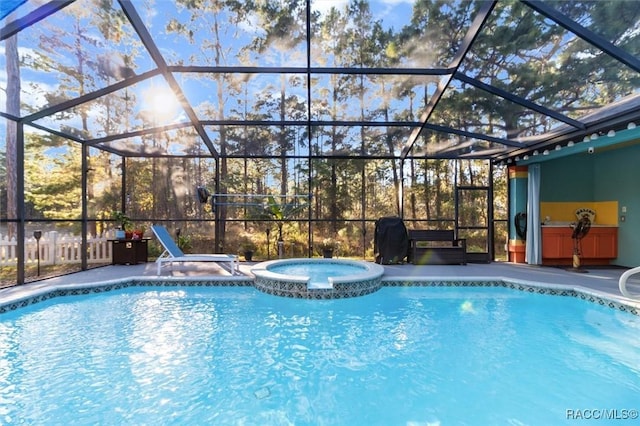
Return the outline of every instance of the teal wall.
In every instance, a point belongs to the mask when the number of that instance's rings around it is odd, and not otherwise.
[[[597,155],[596,159],[598,164],[594,186],[594,195],[597,200],[617,200],[619,205],[619,234],[618,257],[616,264],[629,267],[640,266],[640,144],[626,148],[607,151]],[[626,220],[620,222],[621,210],[624,205],[628,209],[625,214]]]
[[[572,156],[550,161],[540,163],[541,168],[540,189],[540,201],[547,202],[595,201],[611,201],[611,199],[605,200],[599,200],[595,199],[594,188],[596,162],[595,155],[583,154],[577,154]]]
[[[618,201],[619,207],[618,217],[622,215],[621,210],[624,205],[627,209],[625,222],[619,220],[618,241],[618,258],[612,263],[616,265],[630,267],[640,266],[640,145],[633,145],[624,148],[605,150],[591,154],[583,153],[541,163],[541,178],[540,201],[551,202],[574,201]]]
[[[528,178],[515,178],[510,180],[509,190],[510,210],[513,219],[509,221],[509,240],[523,240],[517,235],[515,221],[516,214],[520,212],[525,213],[527,212],[528,182]]]

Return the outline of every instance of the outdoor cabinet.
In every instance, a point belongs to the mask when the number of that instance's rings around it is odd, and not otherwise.
[[[611,261],[617,257],[618,233],[618,227],[600,226],[592,226],[587,234],[580,242],[581,254],[581,263],[588,265],[608,265]],[[542,226],[542,265],[572,265],[573,249],[572,228],[568,226]]]
[[[136,240],[126,239],[115,239],[110,241],[112,245],[112,264],[130,264],[130,265],[147,262],[148,252],[147,243],[148,239],[140,239]]]

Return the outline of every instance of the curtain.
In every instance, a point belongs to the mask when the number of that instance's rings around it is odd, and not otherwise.
[[[533,265],[537,265],[541,264],[541,244],[540,211],[539,195],[540,185],[540,164],[531,164],[528,168],[528,185],[527,218],[526,249],[526,263]]]

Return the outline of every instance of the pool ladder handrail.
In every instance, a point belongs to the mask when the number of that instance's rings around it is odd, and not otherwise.
[[[623,296],[627,297],[632,299],[637,297],[640,298],[640,294],[638,295],[633,295],[627,291],[626,286],[627,281],[630,276],[640,272],[640,266],[633,268],[626,271],[620,276],[619,281],[619,289]]]

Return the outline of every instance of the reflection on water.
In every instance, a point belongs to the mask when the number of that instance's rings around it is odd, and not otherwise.
[[[94,423],[125,424],[175,423],[335,425],[352,424],[459,424],[471,421],[483,424],[555,424],[563,421],[567,407],[638,407],[640,384],[640,318],[573,298],[529,294],[501,288],[384,288],[369,296],[339,300],[308,300],[273,297],[249,288],[187,288],[176,291],[135,289],[99,295],[55,299],[4,315],[0,324],[0,423]]]

